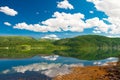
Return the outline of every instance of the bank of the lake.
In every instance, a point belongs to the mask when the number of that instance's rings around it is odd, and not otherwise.
[[[76,67],[73,67],[71,70],[72,72],[68,74],[63,75],[59,75],[53,79],[56,80],[120,80],[120,75],[119,77],[120,71],[120,65],[117,65],[117,63],[108,63],[108,65],[104,66],[106,65],[100,66],[93,66],[79,67],[80,66]]]

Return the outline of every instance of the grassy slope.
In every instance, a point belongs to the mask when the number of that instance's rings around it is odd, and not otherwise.
[[[4,49],[0,49],[0,56],[1,58],[6,57],[10,57],[14,58],[19,57],[30,57],[41,53],[42,54],[46,54],[47,52],[47,54],[51,52],[55,46],[50,42],[52,41],[42,40],[37,40],[30,37],[24,37],[14,36],[10,37],[12,36],[9,36],[5,37],[0,37],[0,44],[1,48],[4,48]],[[4,47],[8,47],[8,49],[5,49],[6,48]]]
[[[85,35],[83,36],[79,36],[74,38],[66,39],[59,40],[54,43],[56,45],[61,45],[59,46],[65,45],[70,47],[70,49],[61,51],[57,51],[54,53],[64,56],[69,56],[82,59],[90,59],[88,60],[97,59],[102,59],[113,56],[117,56],[120,55],[120,38],[109,38],[104,36],[94,35]]]
[[[30,57],[41,54],[48,55],[53,54],[54,49],[55,50],[59,50],[57,49],[61,50],[61,49],[63,50],[67,48],[63,46],[58,46],[53,44],[54,40],[37,39],[32,38],[32,37],[16,36],[0,36],[0,58],[19,58]]]
[[[120,53],[119,54],[120,42],[120,38],[110,38],[102,36],[94,35],[83,35],[85,36],[80,36],[73,38],[62,39],[57,41],[47,40],[43,39],[39,39],[37,40],[31,37],[27,37],[13,36],[1,36],[0,39],[0,56],[1,58],[5,58],[10,57],[10,58],[23,57],[29,57],[40,54],[54,54],[52,53],[58,54],[64,56],[69,56],[82,59],[101,59],[106,58],[112,56],[118,56]]]

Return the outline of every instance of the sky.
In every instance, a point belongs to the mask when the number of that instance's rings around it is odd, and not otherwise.
[[[38,38],[46,38],[53,37],[57,39],[60,38],[65,38],[74,37],[80,35],[95,34],[99,35],[103,35],[113,37],[119,36],[120,32],[120,9],[119,0],[0,0],[0,35],[2,36],[6,35],[8,36],[13,35],[26,36],[30,36]]]

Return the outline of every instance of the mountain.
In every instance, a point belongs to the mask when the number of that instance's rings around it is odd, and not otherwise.
[[[54,45],[65,46],[69,47],[68,48],[67,50],[60,51],[56,50],[55,53],[56,54],[63,56],[68,56],[77,58],[82,59],[91,59],[89,60],[96,59],[103,59],[109,57],[113,57],[111,56],[115,57],[119,55],[120,55],[120,38],[111,38],[103,36],[97,35],[82,35],[84,36],[79,36],[72,38],[68,38],[59,40],[54,42]]]
[[[72,38],[68,38],[59,40],[53,43],[56,45],[64,45],[68,46],[72,48],[90,48],[94,47],[95,49],[95,47],[100,49],[101,47],[101,49],[110,48],[115,48],[119,49],[120,45],[120,38],[111,38],[103,36],[97,35],[82,35],[84,36],[79,36]]]
[[[44,55],[48,54],[46,55],[54,54],[64,56],[73,57],[81,59],[87,59],[91,60],[96,59],[102,59],[110,57],[118,57],[120,54],[120,38],[111,38],[103,36],[97,35],[85,35],[81,36],[78,36],[73,38],[69,38],[57,40],[39,39],[35,39],[31,37],[17,36],[1,36],[0,39],[0,57],[15,57],[29,57],[41,54]]]

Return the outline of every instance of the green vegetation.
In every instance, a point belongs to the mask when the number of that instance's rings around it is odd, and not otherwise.
[[[53,45],[53,42],[55,42],[51,40],[39,39],[35,39],[31,37],[14,36],[1,36],[0,39],[0,58],[22,58],[31,57],[37,55],[44,55],[42,54],[47,55],[51,55],[53,51],[58,49],[61,50],[61,49],[63,50],[66,48],[63,46],[57,46]]]
[[[37,39],[32,38],[32,37],[14,36],[1,36],[0,39],[0,58],[20,58],[31,57],[37,55],[48,55],[55,54],[63,56],[73,57],[81,59],[93,60],[94,59],[103,59],[109,57],[118,57],[116,56],[120,55],[120,38],[109,38],[104,36],[94,35],[83,35],[85,36],[80,36],[72,38],[68,38],[55,41],[55,40]]]
[[[85,36],[80,36],[73,38],[62,39],[55,42],[54,41],[54,45],[65,46],[63,45],[69,46],[69,49],[60,51],[57,50],[53,53],[61,55],[62,56],[68,56],[77,58],[82,59],[93,60],[94,58],[94,60],[107,58],[110,57],[118,57],[116,56],[120,55],[120,38],[109,38],[104,36],[94,35],[83,35]]]

